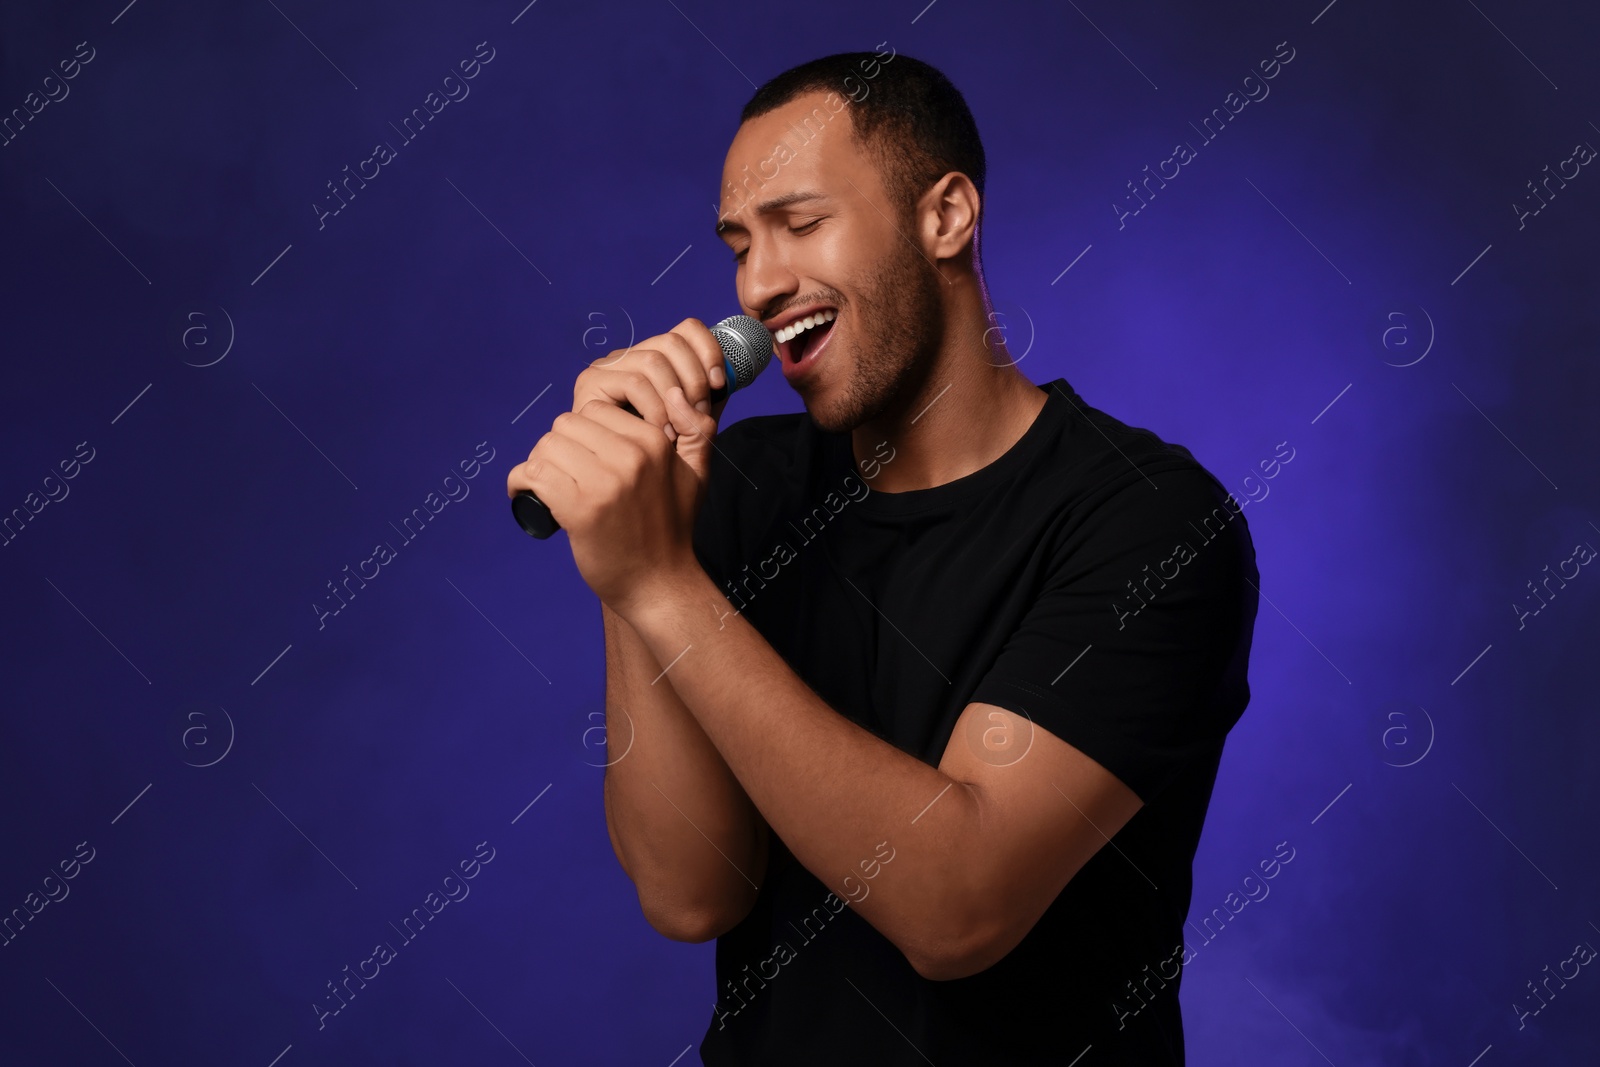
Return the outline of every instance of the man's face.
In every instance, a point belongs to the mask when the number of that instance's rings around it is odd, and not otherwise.
[[[724,166],[718,233],[736,255],[736,291],[743,309],[774,331],[785,376],[801,396],[815,425],[828,432],[845,432],[909,401],[927,374],[942,337],[941,278],[913,240],[912,223],[890,202],[876,164],[852,142],[848,101],[838,93],[810,93],[739,127]],[[790,335],[791,325],[818,313],[834,318]]]

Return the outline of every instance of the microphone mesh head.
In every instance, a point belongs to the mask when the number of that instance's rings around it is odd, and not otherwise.
[[[711,328],[721,347],[728,363],[733,370],[733,380],[729,381],[727,388],[731,392],[749,385],[768,364],[773,355],[774,339],[770,331],[759,321],[749,316],[740,314],[726,318]]]

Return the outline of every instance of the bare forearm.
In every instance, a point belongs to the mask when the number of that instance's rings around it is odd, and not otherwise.
[[[657,660],[626,621],[603,606],[606,652],[607,763],[604,792],[608,825],[622,866],[636,884],[645,913],[659,926],[672,925],[684,936],[705,921],[718,928],[749,909],[765,870],[765,841],[756,812],[725,763],[661,673]]]
[[[628,609],[628,622],[659,662],[670,664],[666,677],[768,824],[803,864],[914,960],[935,957],[970,926],[978,896],[973,870],[980,827],[978,796],[966,786],[851,722],[824,703],[741,616],[713,611],[722,597],[701,571]],[[884,842],[893,853],[893,863],[868,866]]]

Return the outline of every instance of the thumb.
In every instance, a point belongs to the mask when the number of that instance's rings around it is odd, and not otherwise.
[[[689,404],[681,387],[674,387],[665,396],[670,421],[676,433],[676,455],[688,464],[702,482],[708,477],[712,450],[712,441],[717,431],[717,420],[709,414],[700,412]]]

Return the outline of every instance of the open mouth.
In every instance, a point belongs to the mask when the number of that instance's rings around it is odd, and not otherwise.
[[[809,351],[813,351],[831,329],[837,314],[836,309],[826,308],[778,330],[775,335],[781,354],[788,363],[799,363]]]

